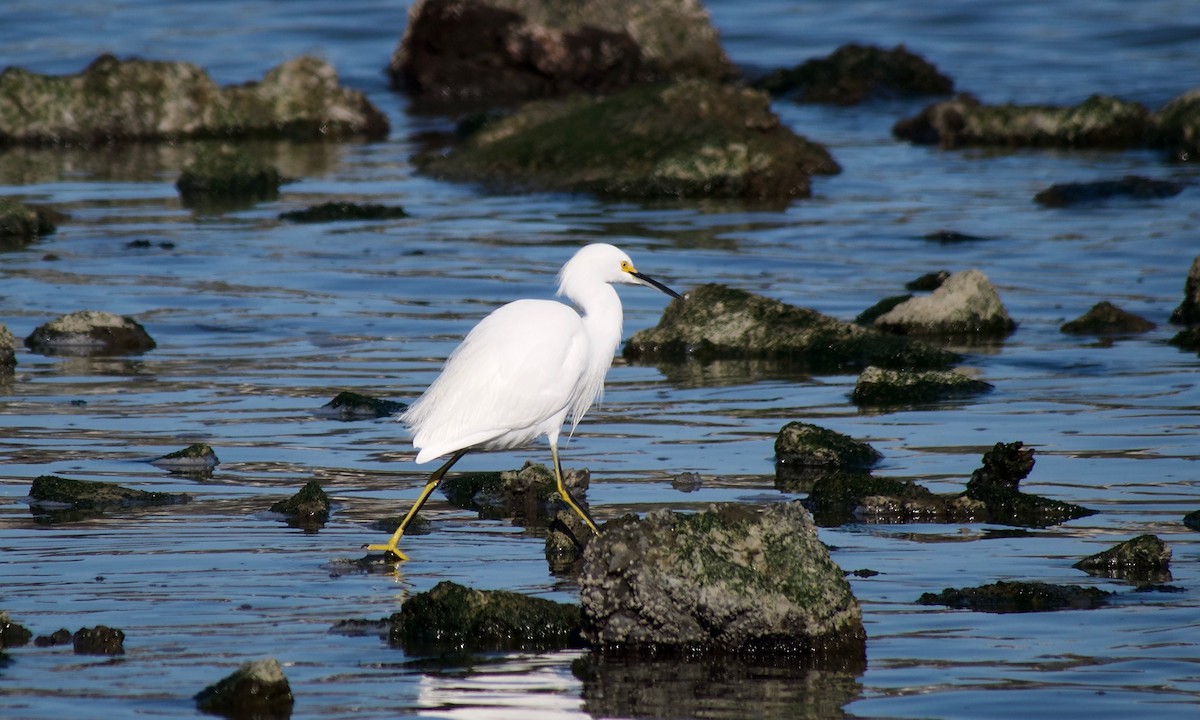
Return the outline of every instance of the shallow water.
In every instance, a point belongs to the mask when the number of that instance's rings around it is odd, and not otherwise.
[[[76,72],[102,51],[198,62],[222,82],[242,82],[303,51],[322,54],[392,117],[392,137],[378,144],[252,146],[294,178],[278,201],[223,215],[196,215],[180,206],[173,184],[188,149],[141,146],[92,151],[10,150],[0,153],[0,192],[58,206],[72,216],[54,236],[0,255],[0,318],[19,338],[61,313],[93,308],[137,316],[159,347],[136,359],[49,358],[24,352],[0,402],[0,607],[38,634],[107,623],[128,635],[122,658],[74,656],[68,648],[14,650],[0,670],[0,716],[195,717],[192,695],[245,660],[278,656],[297,696],[294,717],[806,716],[915,717],[1194,717],[1200,697],[1199,539],[1179,518],[1200,506],[1197,357],[1165,345],[1188,265],[1200,249],[1195,186],[1173,199],[1066,210],[1039,209],[1030,198],[1047,184],[1136,174],[1195,181],[1195,168],[1164,165],[1153,152],[946,152],[894,143],[889,126],[925,103],[880,103],[852,110],[776,105],[796,131],[829,145],[845,172],[815,181],[815,197],[776,213],[690,204],[648,207],[559,194],[501,196],[418,177],[408,163],[420,132],[445,126],[443,119],[410,117],[380,72],[404,27],[404,6],[375,0],[330,4],[299,2],[13,2],[0,9],[0,61],[43,72]],[[366,523],[404,510],[425,480],[399,427],[387,421],[337,422],[313,413],[342,388],[408,402],[426,385],[461,334],[499,302],[551,295],[554,273],[579,243],[603,239],[626,247],[642,269],[678,289],[720,281],[847,319],[927,270],[982,268],[996,284],[1020,329],[997,347],[971,349],[966,365],[997,390],[976,400],[892,413],[860,412],[848,401],[854,375],[805,377],[734,363],[684,368],[614,365],[605,396],[564,449],[564,464],[592,469],[591,504],[598,519],[661,507],[692,510],[713,502],[772,502],[792,496],[774,488],[772,439],[785,422],[805,419],[869,441],[887,455],[879,474],[916,479],[937,491],[958,491],[992,443],[1019,440],[1037,448],[1037,464],[1023,488],[1101,511],[1063,526],[1025,532],[987,525],[851,525],[821,531],[842,567],[880,572],[851,582],[864,607],[870,664],[857,678],[751,666],[607,668],[583,681],[570,672],[577,653],[485,656],[447,665],[410,657],[375,638],[329,634],[336,620],[389,615],[405,597],[445,579],[571,601],[574,584],[548,574],[539,538],[431,500],[435,533],[405,539],[412,558],[399,576],[345,573],[335,561],[382,537]],[[792,64],[852,41],[909,45],[986,101],[1069,103],[1100,91],[1158,105],[1195,85],[1200,33],[1183,2],[897,4],[709,2],[731,57],[752,69]],[[52,526],[36,523],[24,500],[31,479],[46,473],[194,495],[193,503]],[[1121,593],[1113,608],[1003,616],[915,605],[920,593],[1002,579],[1093,585]],[[1089,579],[1070,564],[1139,533],[1156,533],[1174,549],[1172,592],[1134,593],[1122,582]],[[1105,299],[1160,323],[1157,331],[1108,344],[1059,334],[1058,326]],[[277,213],[335,198],[403,205],[413,217],[399,221],[308,226],[279,223]],[[332,521],[317,534],[290,529],[264,509],[316,478],[338,503]],[[172,475],[144,462],[197,440],[213,445],[222,462],[210,479]],[[628,289],[625,336],[657,322],[665,297]],[[506,469],[549,458],[542,448],[465,458],[464,470]],[[949,246],[921,239],[946,228],[985,238]],[[684,470],[702,475],[701,490],[682,494],[669,481]]]

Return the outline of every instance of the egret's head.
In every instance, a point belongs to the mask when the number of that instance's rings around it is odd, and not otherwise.
[[[655,288],[677,299],[681,296],[661,283],[638,271],[627,254],[613,245],[602,243],[595,243],[582,247],[562,269],[559,275],[559,294],[571,297],[574,289],[583,287],[586,283],[593,282],[633,284]]]

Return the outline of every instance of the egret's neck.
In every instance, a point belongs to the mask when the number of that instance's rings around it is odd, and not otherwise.
[[[592,345],[593,361],[601,364],[607,368],[620,341],[622,329],[623,311],[620,299],[614,288],[609,283],[595,283],[565,295],[579,310]]]

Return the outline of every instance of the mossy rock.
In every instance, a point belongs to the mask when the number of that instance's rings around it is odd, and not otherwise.
[[[1101,301],[1083,315],[1062,325],[1060,329],[1062,333],[1073,334],[1104,335],[1117,335],[1140,334],[1154,329],[1158,326],[1153,322],[1132,313],[1127,312],[1107,301]]]
[[[80,510],[96,510],[181,504],[190,502],[190,495],[143,491],[105,482],[77,480],[50,475],[44,475],[34,479],[29,492],[32,505],[39,506],[69,508]]]
[[[406,405],[399,402],[380,399],[350,391],[342,391],[317,411],[319,415],[345,421],[365,419],[376,419],[394,416],[406,409]]]
[[[782,96],[799,102],[841,105],[854,105],[873,99],[888,99],[929,95],[950,95],[954,90],[953,80],[940,72],[934,65],[900,45],[890,49],[851,43],[840,47],[827,57],[811,59],[793,68],[773,71],[753,84],[775,96]]]
[[[790,422],[779,431],[774,445],[776,460],[776,487],[786,492],[810,491],[812,482],[831,471],[866,471],[877,463],[883,456],[870,445],[829,429],[802,422]]]
[[[917,599],[919,605],[943,605],[954,608],[996,613],[1012,613],[1039,612],[1076,609],[1093,609],[1106,605],[1113,594],[1093,587],[1083,587],[1076,585],[1061,585],[1035,582],[999,581],[992,584],[971,588],[947,588],[940,593],[925,593]]]
[[[1072,565],[1094,576],[1125,579],[1136,582],[1166,582],[1172,579],[1169,569],[1172,552],[1169,546],[1156,536],[1151,534],[1144,534],[1118,544],[1106,550],[1087,557]]]
[[[863,371],[856,382],[852,395],[855,405],[876,407],[918,405],[927,404],[945,400],[970,397],[989,392],[995,388],[987,382],[975,379],[957,371],[919,371],[889,370],[872,366]]]
[[[812,310],[789,305],[774,299],[718,284],[706,284],[691,289],[683,300],[673,300],[666,308],[657,326],[637,332],[624,346],[624,356],[630,360],[645,362],[758,358],[776,361],[814,372],[834,372],[863,369],[869,365],[921,369],[945,367],[960,360],[958,355],[912,339],[894,336],[835,319]]]
[[[317,481],[311,480],[300,491],[285,500],[279,501],[269,507],[270,512],[282,514],[287,518],[288,525],[308,530],[314,530],[323,526],[330,516],[331,504],[328,496]]]
[[[167,454],[149,461],[156,466],[174,472],[209,472],[220,463],[219,459],[212,448],[204,443],[194,443],[182,449]]]
[[[245,154],[226,149],[202,150],[179,177],[175,185],[185,206],[203,208],[228,204],[232,207],[278,198],[280,187],[285,181],[277,169]]]
[[[0,197],[0,248],[13,244],[17,247],[43,236],[54,233],[57,228],[56,223],[66,217],[59,212],[36,206],[31,206],[9,197]]]
[[[294,698],[288,681],[279,662],[274,657],[261,660],[244,663],[237,670],[216,683],[207,687],[194,696],[197,708],[203,712],[241,720],[286,720],[290,717],[294,704]]]
[[[1154,144],[1167,149],[1171,159],[1181,162],[1193,162],[1200,157],[1200,89],[1193,89],[1172,100],[1155,114],[1155,130]]]

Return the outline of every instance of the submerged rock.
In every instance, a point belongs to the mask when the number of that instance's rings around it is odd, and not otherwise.
[[[1184,329],[1178,333],[1169,340],[1168,344],[1178,347],[1182,349],[1200,352],[1200,326]]]
[[[330,500],[317,481],[311,480],[302,489],[288,499],[276,502],[270,506],[270,512],[282,514],[286,517],[288,526],[314,531],[323,526],[329,518],[331,506]]]
[[[7,611],[0,611],[0,650],[7,648],[21,647],[29,643],[33,633],[19,623],[13,622]]]
[[[1112,180],[1055,184],[1035,194],[1034,201],[1048,207],[1064,207],[1090,203],[1096,203],[1116,197],[1128,197],[1141,200],[1168,198],[1178,194],[1186,187],[1183,183],[1134,175],[1128,175],[1118,180]]]
[[[607,97],[574,96],[568,99],[527,103],[511,115],[487,122],[448,153],[426,153],[415,159],[420,169],[436,177],[467,182],[482,182],[505,189],[538,189],[596,193],[607,196],[643,199],[668,198],[721,198],[778,204],[810,195],[810,175],[839,173],[840,169],[825,148],[798,136],[778,120],[764,92],[691,79],[674,85],[638,86]]]
[[[91,628],[82,628],[72,635],[74,654],[97,655],[121,655],[125,653],[123,643],[126,636],[122,630],[100,625]]]
[[[954,89],[953,80],[939,72],[935,66],[901,45],[888,49],[851,43],[840,47],[827,57],[812,59],[792,68],[773,71],[754,84],[772,94],[805,103],[824,103],[838,105],[854,105],[873,99],[886,99],[927,95],[950,95]]]
[[[388,135],[388,119],[359,92],[341,87],[334,69],[325,61],[311,57],[294,58],[268,71],[260,82],[219,88],[200,67],[187,63],[133,59],[122,61],[111,55],[101,55],[79,74],[60,76],[40,75],[12,66],[0,74],[0,96],[12,100],[0,105],[0,145],[17,144],[89,145],[118,141],[175,140],[201,138],[272,138],[327,139],[359,135],[378,139]]]
[[[935,370],[921,371],[889,370],[872,366],[862,372],[856,382],[852,395],[855,404],[863,406],[916,405],[949,399],[968,397],[988,392],[995,388],[990,383],[972,378],[960,372]]]
[[[610,649],[704,651],[742,653],[788,653],[838,664],[862,660],[866,648],[860,608],[840,568],[820,541],[808,512],[797,502],[773,505],[760,512],[742,505],[715,506],[703,513],[684,515],[662,510],[649,513],[643,520],[609,528],[585,549],[584,568],[579,579],[584,618],[584,638],[593,646]]]
[[[1171,548],[1155,535],[1144,534],[1118,544],[1106,550],[1087,557],[1072,565],[1094,576],[1124,579],[1136,582],[1149,582],[1158,583],[1171,581],[1169,566],[1172,555]]]
[[[203,472],[210,471],[220,463],[219,459],[212,448],[208,445],[203,443],[194,443],[180,450],[169,453],[150,461],[155,466],[175,472]]]
[[[479,512],[481,517],[488,519],[513,518],[520,524],[548,524],[552,510],[559,502],[554,472],[545,465],[527,461],[520,471],[465,473],[447,477],[442,482],[441,488],[451,505]],[[585,494],[590,482],[590,474],[587,469],[575,470],[564,470],[564,483],[575,501],[582,507],[587,508]]]
[[[29,490],[30,505],[46,510],[67,509],[101,511],[110,509],[182,504],[190,502],[190,495],[143,491],[105,482],[76,480],[50,475],[44,475],[34,479]]]
[[[1036,582],[999,582],[974,588],[947,588],[940,593],[924,593],[917,601],[920,605],[944,605],[954,608],[996,613],[1040,612],[1073,609],[1092,609],[1106,605],[1113,594],[1093,587],[1083,587],[1075,585],[1060,585]]]
[[[156,344],[142,325],[130,317],[99,311],[80,311],[64,315],[35,329],[25,340],[25,345],[34,352],[46,355],[75,356],[101,356],[141,354],[155,348]]]
[[[57,229],[55,221],[63,216],[59,213],[40,207],[28,205],[12,198],[0,197],[0,247],[4,247],[11,243],[16,243],[18,247],[39,237],[54,233]]]
[[[686,300],[673,300],[666,308],[658,326],[637,332],[625,345],[624,357],[639,361],[681,361],[690,357],[703,362],[721,359],[761,358],[781,361],[816,372],[832,372],[863,368],[872,364],[888,367],[941,368],[958,361],[959,355],[906,338],[901,338],[840,321],[812,310],[789,305],[773,299],[717,284],[706,284],[689,290]]]
[[[375,419],[394,416],[407,408],[406,404],[376,398],[350,391],[341,391],[333,399],[317,410],[316,414],[344,421],[366,419]]]
[[[1157,325],[1153,322],[1132,313],[1127,312],[1107,301],[1103,301],[1093,306],[1087,313],[1060,326],[1061,332],[1069,334],[1114,335],[1139,334],[1155,329]]]
[[[449,654],[465,652],[509,651],[548,651],[581,646],[579,605],[560,603],[507,591],[484,591],[467,588],[449,581],[442,581],[427,592],[415,594],[406,600],[401,610],[390,617],[389,644],[403,648],[407,654]]]
[[[16,354],[16,338],[8,329],[4,324],[0,324],[0,372],[10,371],[17,365]]]
[[[285,182],[277,168],[261,162],[243,153],[235,152],[227,147],[200,152],[182,173],[175,184],[184,206],[198,208],[250,205],[260,201],[271,200],[278,198],[280,185]]]
[[[939,230],[922,235],[923,239],[945,245],[948,245],[986,240],[987,238],[954,230]]]
[[[982,271],[971,269],[953,274],[930,295],[911,298],[875,319],[873,325],[877,328],[891,333],[951,336],[1003,336],[1013,331],[1015,325],[1001,302],[999,294]]]
[[[945,149],[984,146],[1013,148],[1020,147],[1106,148],[1120,149],[1144,145],[1154,129],[1148,110],[1140,104],[1102,95],[1094,95],[1074,107],[1002,105],[985,105],[971,95],[961,94],[952,99],[930,105],[914,117],[900,120],[893,127],[893,136],[916,144],[937,145]]]
[[[1172,159],[1182,162],[1193,162],[1200,158],[1200,88],[1189,91],[1171,101],[1155,114],[1156,131],[1154,144],[1167,149]]]
[[[197,708],[203,712],[241,720],[285,720],[291,716],[294,700],[289,683],[278,660],[273,657],[242,664],[237,670],[216,683],[207,687],[194,696]]]
[[[491,105],[576,92],[606,92],[649,81],[695,77],[718,79],[732,75],[734,68],[722,49],[716,29],[702,4],[688,0],[583,0],[566,4],[547,0],[419,0],[410,7],[408,25],[388,67],[393,88],[405,90],[423,106],[454,105]]]
[[[408,214],[402,207],[377,204],[363,204],[348,202],[328,202],[298,210],[284,212],[279,215],[280,220],[303,223],[320,223],[346,221],[355,221],[386,220],[408,218]]]
[[[1185,282],[1183,299],[1180,304],[1172,313],[1170,317],[1170,322],[1177,324],[1191,325],[1200,324],[1200,255],[1196,255],[1190,267]]]

